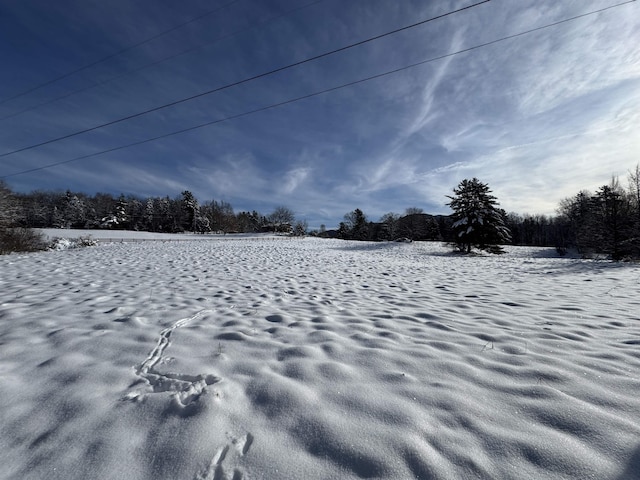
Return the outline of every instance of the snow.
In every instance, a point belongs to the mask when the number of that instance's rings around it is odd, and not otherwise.
[[[224,235],[211,233],[207,234],[185,233],[180,234],[139,231],[114,230],[110,229],[87,230],[85,229],[64,229],[49,228],[45,229],[35,229],[48,239],[54,239],[56,238],[67,239],[92,238],[104,242],[164,241],[207,240],[226,238],[256,238],[274,237],[274,234],[228,234]]]
[[[458,220],[454,222],[452,226],[454,229],[460,226],[465,225],[468,223],[469,219],[468,217],[463,217]]]
[[[557,257],[552,249],[508,248],[505,255],[452,256],[444,245],[429,243],[374,243],[311,239],[194,236],[175,242],[100,243],[97,247],[0,256],[0,479],[354,479],[359,478],[634,479],[640,471],[640,266]]]

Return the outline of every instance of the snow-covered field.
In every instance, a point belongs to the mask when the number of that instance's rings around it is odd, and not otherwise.
[[[0,257],[0,479],[219,479],[356,479],[640,479],[640,266],[554,257],[554,250],[512,248],[503,256],[459,257],[438,244],[361,243],[315,239],[214,238],[173,242],[103,243],[96,247]]]

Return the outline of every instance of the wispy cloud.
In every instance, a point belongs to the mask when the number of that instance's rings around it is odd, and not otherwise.
[[[446,196],[461,179],[475,176],[490,184],[504,208],[514,211],[552,213],[559,199],[607,182],[612,173],[624,175],[640,158],[637,132],[640,128],[640,7],[635,3],[413,68],[400,73],[213,126],[11,180],[11,185],[22,190],[40,188],[93,190],[173,196],[188,188],[201,200],[222,199],[241,209],[268,210],[284,203],[315,225],[335,226],[345,213],[359,207],[373,219],[384,213],[416,205],[434,213],[447,213]],[[245,78],[454,8],[459,2],[327,2],[198,50],[190,54],[3,122],[0,129],[0,152],[92,126]],[[496,2],[322,60],[85,135],[2,159],[0,176],[113,147],[250,110],[528,30],[611,4],[604,0],[585,3],[526,0],[516,3]],[[8,6],[12,25],[0,18],[0,29],[10,42],[0,42],[0,54],[7,54],[5,92],[19,91],[22,81],[37,82],[162,30],[197,13],[184,4],[159,5],[146,13],[143,5],[118,0],[97,9],[82,5],[70,12],[50,1]],[[268,4],[249,1],[226,16],[221,15],[60,84],[2,106],[0,114],[113,75],[129,67],[211,40],[216,31],[231,31],[274,13]]]

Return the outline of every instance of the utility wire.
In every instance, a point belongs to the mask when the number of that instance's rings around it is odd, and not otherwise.
[[[0,118],[0,120],[5,120],[53,103],[57,101],[94,88],[108,84],[116,80],[131,74],[157,65],[200,49],[206,46],[212,45],[225,39],[233,37],[239,34],[253,29],[257,27],[266,25],[291,14],[323,2],[324,0],[315,0],[304,5],[293,8],[282,13],[264,20],[219,37],[212,41],[201,44],[180,52],[158,60],[132,69],[116,75],[110,78],[76,90],[66,93],[44,102],[12,113]]]
[[[258,79],[265,77],[347,50],[397,33],[403,31],[461,12],[485,3],[487,3],[491,0],[483,0],[477,3],[433,17],[363,40],[296,62],[228,84],[198,94],[130,115],[86,129],[78,131],[59,137],[0,154],[0,158],[4,157],[73,137],[132,119],[173,106],[218,92]]]
[[[228,121],[276,108],[321,95],[377,79],[426,64],[476,50],[566,23],[631,3],[637,0],[627,0],[627,1],[582,14],[531,29],[453,52],[445,54],[371,76],[287,100],[241,113],[229,116],[143,140],[85,155],[18,172],[0,177],[2,179],[30,173],[81,160],[144,144]]]
[[[221,6],[190,19],[167,30],[163,31],[137,43],[133,44],[105,57],[82,66],[64,74],[47,81],[0,101],[0,106],[12,100],[28,94],[41,88],[54,83],[97,65],[159,38],[212,14],[217,12],[241,0],[233,0]]]

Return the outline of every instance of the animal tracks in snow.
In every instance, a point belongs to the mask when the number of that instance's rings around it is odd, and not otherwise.
[[[136,390],[128,393],[124,398],[128,400],[139,401],[143,400],[148,393],[173,392],[172,398],[179,408],[187,407],[197,401],[205,391],[207,386],[212,385],[221,381],[221,377],[211,374],[203,374],[193,375],[178,373],[162,373],[155,370],[155,366],[164,362],[163,354],[169,346],[172,333],[178,328],[183,327],[197,320],[211,311],[207,310],[202,310],[192,316],[178,320],[170,326],[161,331],[157,344],[145,361],[136,368],[136,374],[151,387],[151,392],[143,390]]]
[[[217,449],[209,465],[195,476],[194,480],[245,480],[243,472],[238,468],[233,468],[233,472],[231,478],[226,474],[224,463],[231,463],[231,457],[241,457],[247,454],[254,440],[253,436],[250,432],[238,438],[231,438],[230,443]]]

